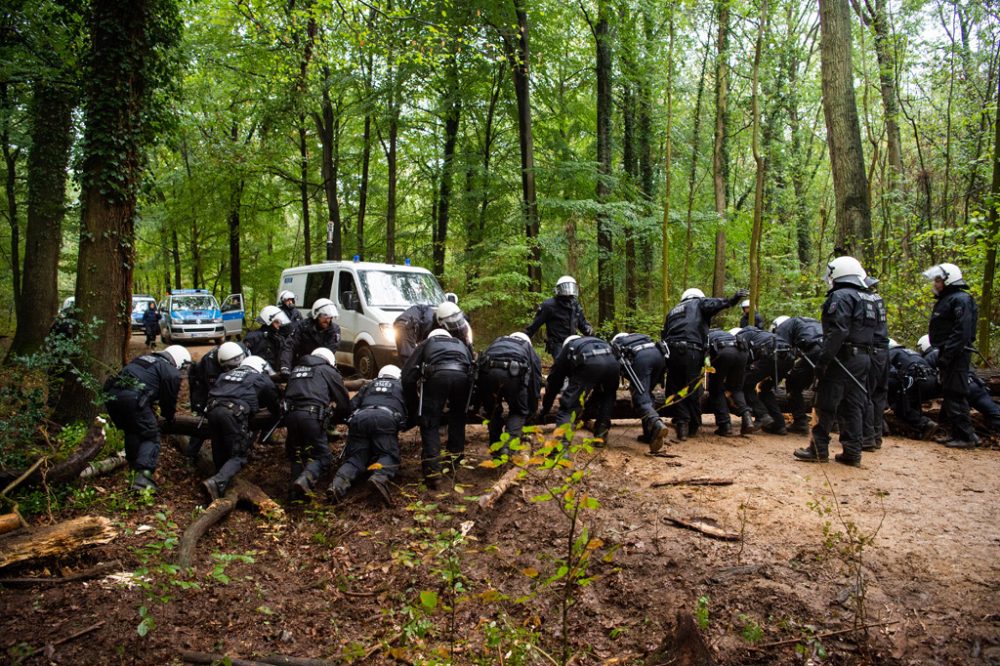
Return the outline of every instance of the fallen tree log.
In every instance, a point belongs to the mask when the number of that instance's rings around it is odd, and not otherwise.
[[[102,577],[109,573],[120,571],[123,564],[118,560],[101,563],[80,572],[60,577],[27,577],[0,579],[0,586],[17,587],[28,587],[40,585],[54,585],[82,581]]]
[[[101,417],[97,417],[88,430],[83,440],[76,450],[69,458],[46,469],[44,465],[27,476],[19,485],[26,486],[36,485],[43,480],[48,484],[57,484],[66,482],[77,478],[104,446],[106,441],[105,432],[106,421]],[[0,487],[5,487],[23,475],[23,471],[0,470]]]
[[[207,653],[197,651],[181,649],[180,654],[181,660],[189,663],[200,664],[220,664],[224,663],[233,666],[268,666],[265,662],[246,660],[232,657],[223,654]]]
[[[84,516],[41,528],[22,534],[16,534],[0,539],[0,569],[16,563],[49,557],[60,557],[74,552],[86,546],[110,542],[118,534],[108,518],[96,516]]]
[[[720,528],[712,519],[696,517],[688,518],[681,518],[673,516],[664,516],[664,521],[675,526],[695,531],[715,539],[730,541],[735,541],[739,540],[740,534]]]
[[[79,478],[84,479],[106,474],[126,465],[127,461],[124,450],[100,461],[92,462],[80,473]]]
[[[21,520],[16,513],[10,513],[6,514],[0,515],[0,535],[2,535],[13,531],[21,527]]]
[[[650,487],[655,488],[686,485],[687,486],[729,486],[735,482],[731,479],[712,478],[702,477],[694,477],[696,478],[678,479],[670,480],[652,483]]]
[[[511,487],[515,485],[524,473],[523,469],[517,466],[511,466],[490,489],[488,492],[480,497],[477,502],[480,511],[485,511],[490,509]]]

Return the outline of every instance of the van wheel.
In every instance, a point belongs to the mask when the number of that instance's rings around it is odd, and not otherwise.
[[[377,362],[373,350],[366,344],[361,344],[356,349],[354,355],[354,368],[356,372],[366,379],[373,379],[377,376],[378,368]]]

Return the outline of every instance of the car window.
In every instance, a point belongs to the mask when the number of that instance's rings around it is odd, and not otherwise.
[[[404,308],[416,304],[439,305],[444,299],[443,293],[433,276],[427,272],[366,270],[358,272],[366,301],[372,307]]]
[[[212,310],[217,309],[217,304],[213,296],[207,295],[193,295],[189,296],[173,296],[171,306],[172,311],[185,310]]]

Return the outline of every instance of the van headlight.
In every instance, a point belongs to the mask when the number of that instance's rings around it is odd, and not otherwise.
[[[379,324],[383,337],[390,343],[396,345],[396,332],[394,327],[392,324],[383,323]]]

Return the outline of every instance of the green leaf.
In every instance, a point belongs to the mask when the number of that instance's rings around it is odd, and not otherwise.
[[[420,591],[420,597],[421,605],[430,610],[434,610],[438,603],[438,595],[435,591],[429,590]]]

